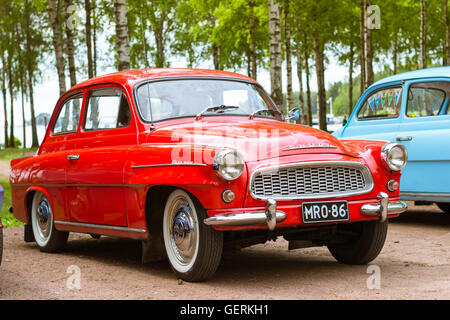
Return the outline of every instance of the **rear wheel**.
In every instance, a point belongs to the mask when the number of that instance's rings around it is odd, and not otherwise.
[[[347,264],[354,264],[359,265],[369,263],[377,257],[381,251],[384,245],[387,233],[388,225],[388,221],[381,223],[378,221],[372,221],[368,222],[364,222],[344,224],[338,226],[338,236],[340,236],[340,241],[338,242],[329,244],[328,248],[331,253],[339,262]]]
[[[175,190],[168,196],[165,207],[162,224],[165,250],[171,266],[177,277],[186,281],[201,281],[212,277],[217,269],[221,259],[223,246],[223,234],[202,223],[206,215],[205,211],[198,201],[182,190]]]
[[[450,212],[450,203],[446,203],[440,202],[442,203],[437,203],[438,207],[445,213],[449,214]]]
[[[62,232],[55,229],[52,209],[49,201],[43,192],[36,192],[33,198],[31,214],[31,221],[33,233],[36,243],[41,251],[46,252],[59,252],[63,250],[67,241],[69,233],[67,232]]]

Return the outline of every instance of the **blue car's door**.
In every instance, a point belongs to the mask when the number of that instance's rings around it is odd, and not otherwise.
[[[450,111],[448,107],[450,94],[450,82],[435,80],[430,81],[417,80],[406,83],[405,88],[408,92],[405,111],[400,118],[401,122],[395,141],[404,144],[408,151],[408,163],[402,172],[401,187],[401,197],[407,200],[418,199],[436,201],[450,201]]]
[[[366,139],[392,141],[396,139],[400,119],[400,110],[402,109],[403,101],[402,96],[403,88],[401,84],[397,83],[373,89],[365,93],[356,106],[346,126],[333,134],[339,138]]]

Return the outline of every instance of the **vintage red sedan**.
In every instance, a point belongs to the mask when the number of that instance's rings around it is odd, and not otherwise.
[[[149,69],[125,71],[98,77],[78,84],[61,96],[56,105],[44,139],[36,155],[11,161],[12,209],[16,218],[26,223],[25,241],[35,241],[40,250],[47,252],[62,251],[70,231],[143,240],[144,261],[166,256],[177,277],[190,281],[200,281],[212,276],[219,265],[224,247],[243,247],[276,239],[281,236],[288,240],[290,249],[312,246],[327,246],[332,255],[341,263],[364,264],[376,258],[384,245],[389,218],[397,216],[408,208],[399,198],[400,171],[407,161],[407,151],[399,144],[375,141],[339,140],[325,132],[304,126],[288,123],[264,89],[255,80],[239,74],[209,70],[177,69]]]

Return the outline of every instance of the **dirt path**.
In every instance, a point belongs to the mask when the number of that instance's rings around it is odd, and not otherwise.
[[[10,166],[9,162],[5,161],[0,161],[0,176],[6,178],[10,177],[9,176]]]
[[[236,254],[225,256],[217,273],[212,281],[201,283],[179,283],[165,262],[144,266],[140,264],[140,245],[135,241],[103,237],[97,241],[86,235],[71,234],[66,252],[61,254],[47,254],[39,252],[34,243],[23,243],[22,227],[5,229],[5,244],[3,260],[0,270],[0,299],[7,299],[238,299],[445,299],[450,299],[450,215],[445,215],[435,206],[414,208],[399,218],[391,221],[386,244],[380,256],[370,264],[380,267],[380,289],[368,289],[367,282],[372,273],[367,273],[369,266],[350,266],[337,263],[325,247],[287,251],[287,242],[281,239],[273,242],[244,249]],[[69,266],[76,266],[80,272],[80,289],[69,289],[67,283],[73,273],[67,273]]]

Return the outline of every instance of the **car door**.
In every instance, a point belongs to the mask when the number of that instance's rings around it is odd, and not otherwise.
[[[400,121],[400,113],[404,103],[403,94],[403,86],[399,83],[397,84],[391,84],[372,89],[364,94],[355,108],[347,124],[341,131],[337,132],[339,138],[344,138],[349,137],[353,139],[361,139],[382,140],[391,141],[395,139]]]
[[[450,111],[448,107],[450,95],[450,82],[442,79],[435,80],[417,80],[408,82],[405,89],[408,93],[405,111],[402,115],[396,141],[405,145],[408,151],[408,163],[402,172],[401,185],[401,196],[416,196],[420,194],[431,195],[450,193]]]
[[[67,178],[67,185],[68,205],[72,222],[118,226],[127,226],[127,221],[123,167],[126,155],[128,149],[137,142],[136,125],[130,110],[130,105],[124,92],[118,86],[111,86],[91,88],[85,92],[86,100],[83,112],[83,119],[77,141],[77,146],[68,157]]]

